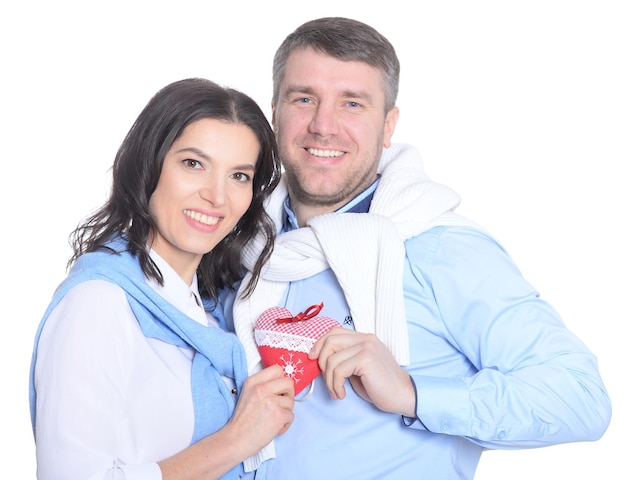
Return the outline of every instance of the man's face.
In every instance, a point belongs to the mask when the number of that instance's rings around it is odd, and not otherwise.
[[[398,116],[397,107],[385,114],[385,96],[382,72],[365,63],[353,61],[346,62],[308,48],[293,52],[287,60],[283,82],[280,86],[278,100],[273,107],[273,124],[279,148],[280,158],[285,169],[292,205],[302,205],[313,208],[318,213],[335,210],[367,188],[375,179],[383,146],[389,146]]]

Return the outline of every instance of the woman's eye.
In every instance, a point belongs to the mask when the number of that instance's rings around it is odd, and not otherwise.
[[[238,172],[233,174],[233,178],[238,181],[245,182],[249,181],[251,179],[250,175],[247,174],[242,172]]]
[[[184,165],[185,163],[188,167],[195,168],[200,168],[201,164],[198,160],[192,159],[187,159],[183,160]]]

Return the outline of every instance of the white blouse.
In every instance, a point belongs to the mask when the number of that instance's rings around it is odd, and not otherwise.
[[[193,433],[194,419],[191,391],[191,367],[194,350],[176,346],[144,336],[122,289],[118,286],[103,280],[91,280],[73,287],[51,313],[41,334],[35,371],[35,382],[37,393],[36,449],[39,480],[115,480],[161,480],[161,472],[156,462],[175,454],[189,445]],[[214,320],[200,305],[196,278],[190,288],[165,261],[152,251],[151,255],[164,276],[164,287],[152,281],[151,286],[178,309],[202,324],[217,326]]]

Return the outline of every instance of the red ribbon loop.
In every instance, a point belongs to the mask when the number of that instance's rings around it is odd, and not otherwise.
[[[313,305],[309,307],[303,312],[298,313],[297,315],[293,317],[281,318],[276,320],[276,323],[301,322],[312,318],[316,316],[320,312],[323,307],[323,302],[318,305]]]

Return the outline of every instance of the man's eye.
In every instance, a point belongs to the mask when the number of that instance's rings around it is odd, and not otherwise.
[[[306,104],[311,103],[311,99],[307,97],[306,97],[296,100],[300,103],[304,103]]]
[[[360,106],[361,105],[357,102],[353,101],[350,101],[346,104],[350,107],[355,108]]]

